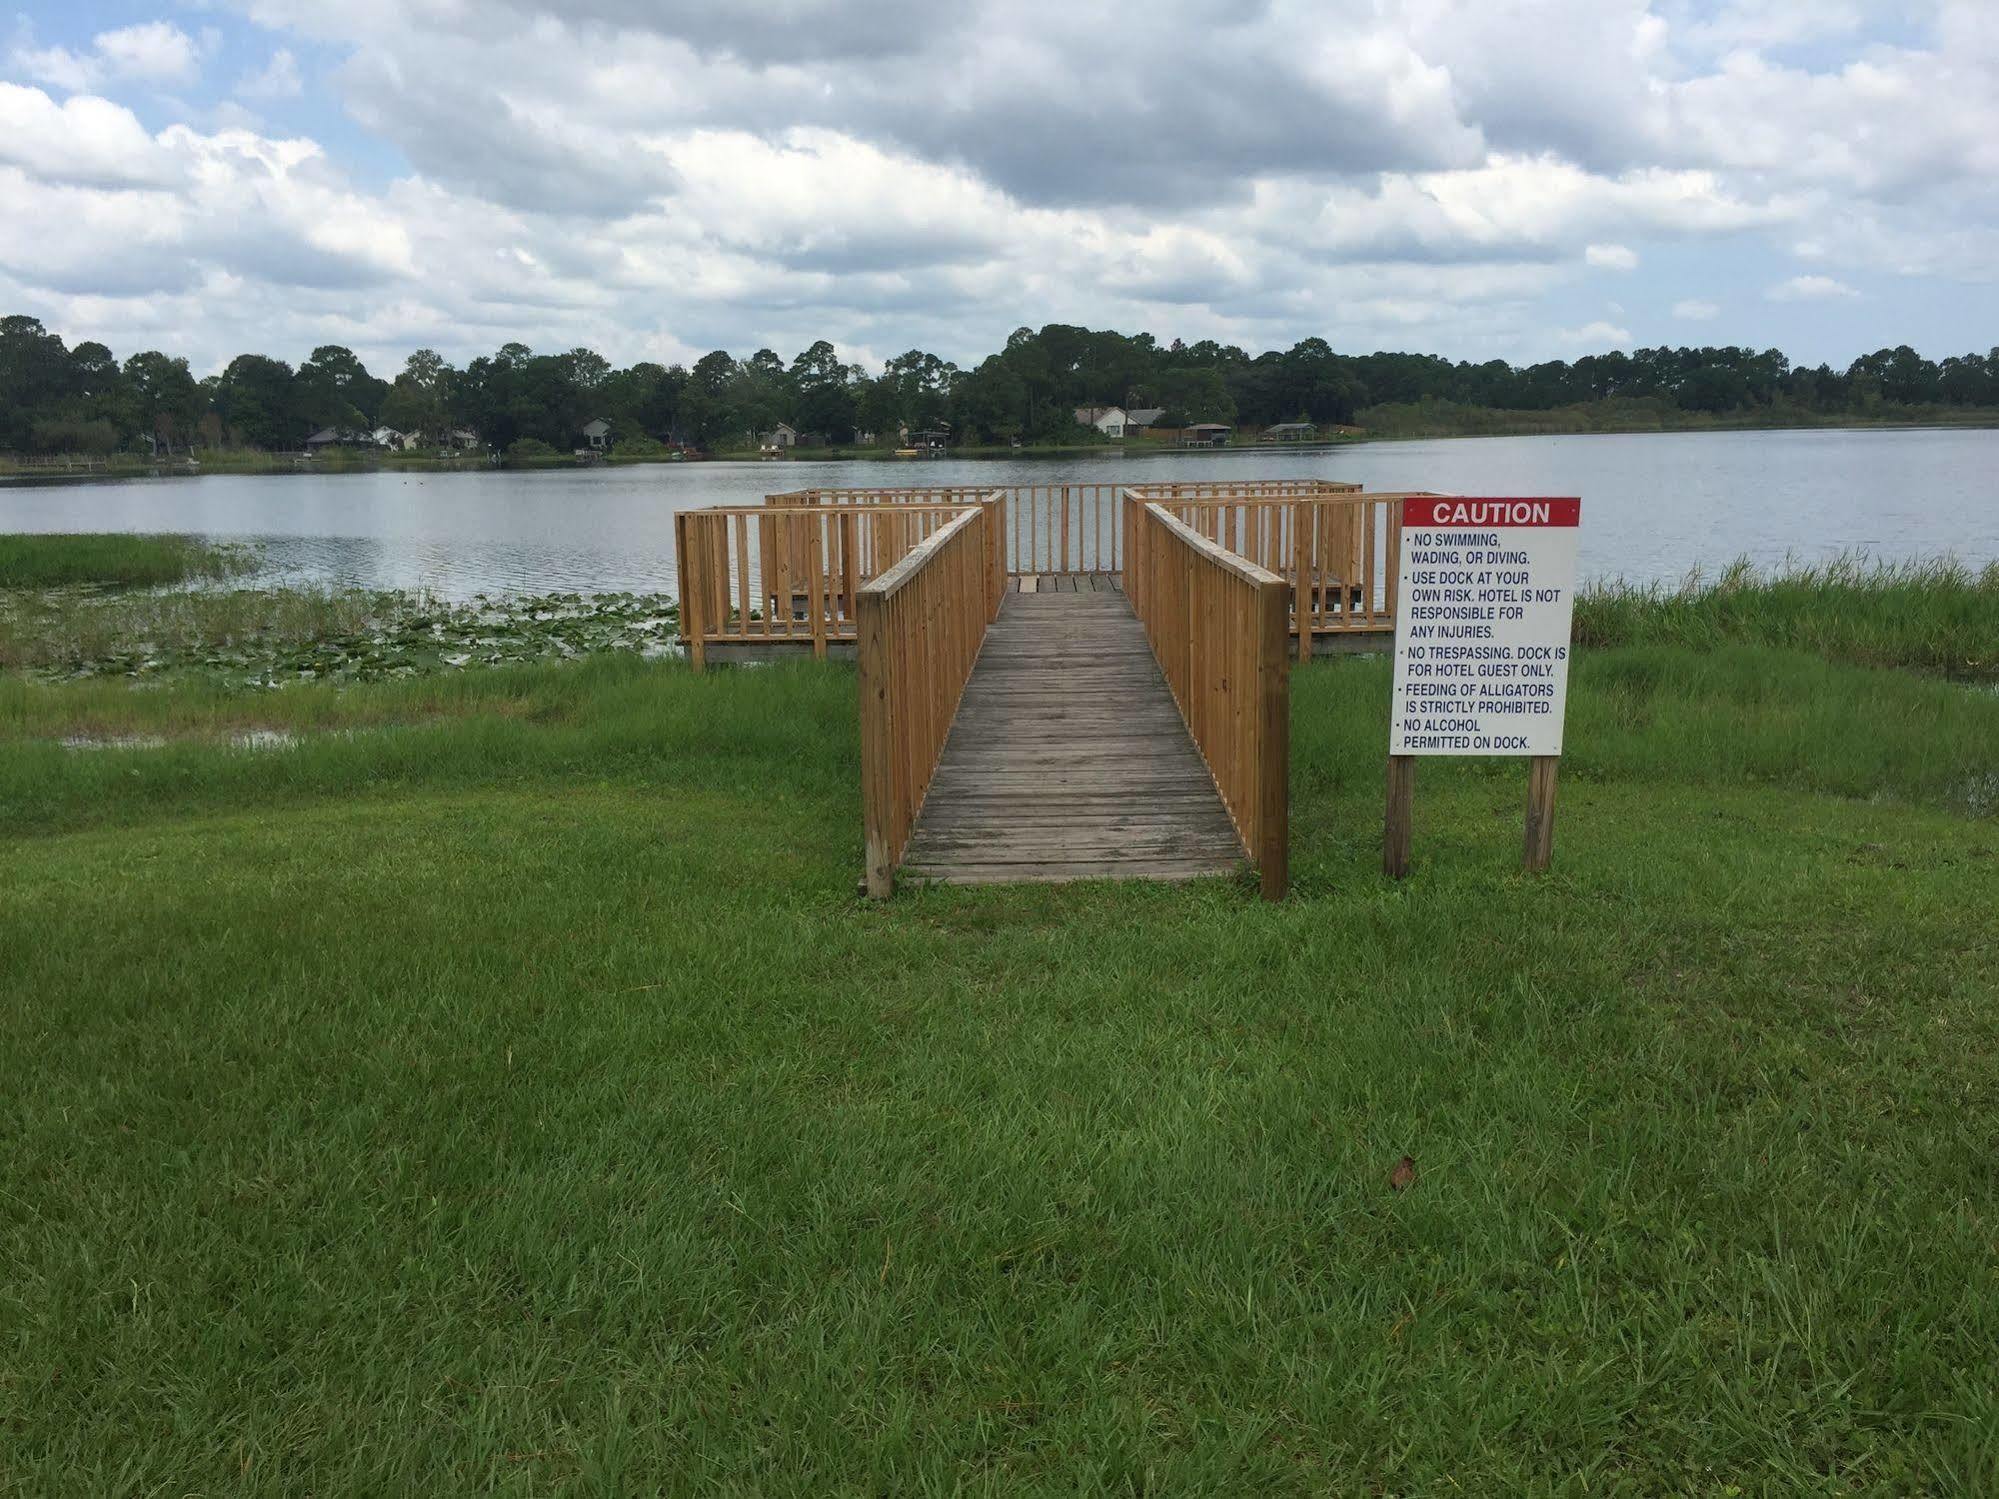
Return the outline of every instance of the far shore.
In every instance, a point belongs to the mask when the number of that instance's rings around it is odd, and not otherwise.
[[[1239,443],[1220,447],[1182,446],[1146,441],[1026,445],[967,445],[911,456],[887,447],[820,447],[793,449],[777,457],[751,449],[723,449],[697,456],[654,454],[591,456],[562,455],[503,461],[488,453],[443,458],[411,455],[349,455],[315,458],[245,449],[159,459],[120,455],[36,461],[29,467],[0,456],[0,482],[69,482],[113,478],[165,478],[213,475],[415,473],[721,463],[816,464],[862,462],[922,464],[939,460],[1099,460],[1160,457],[1318,455],[1366,444],[1507,437],[1616,436],[1789,431],[1896,431],[1985,430],[1999,428],[1999,411],[1982,411],[1955,418],[1806,421],[1712,421],[1641,425],[1536,425],[1495,421],[1489,431],[1414,424],[1391,430],[1372,430],[1303,443]],[[1497,416],[1526,417],[1533,413],[1493,413]]]

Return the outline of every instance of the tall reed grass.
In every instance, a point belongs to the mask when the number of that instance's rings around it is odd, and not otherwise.
[[[1890,564],[1850,553],[1817,563],[1797,563],[1764,572],[1740,559],[1712,578],[1693,572],[1679,585],[1612,583],[1594,586],[1578,595],[1573,635],[1578,646],[1673,645],[1708,651],[1726,645],[1775,645],[1861,665],[1910,669],[1972,679],[1999,679],[1999,563],[1976,569],[1950,558]]]
[[[256,556],[247,546],[214,543],[183,535],[69,534],[0,534],[0,588],[45,588],[95,584],[130,587],[163,585],[203,578],[221,578],[250,569]]]

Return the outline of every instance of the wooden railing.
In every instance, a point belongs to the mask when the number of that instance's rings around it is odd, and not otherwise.
[[[816,656],[825,657],[829,645],[858,638],[858,591],[948,526],[969,507],[962,501],[951,504],[901,504],[868,508],[818,505],[723,506],[679,512],[674,518],[682,636],[695,669],[704,669],[709,646],[809,642]],[[975,507],[994,512],[978,532],[985,548],[977,595],[995,611],[1007,580],[1001,540],[1006,497],[986,490]]]
[[[981,500],[1000,491],[996,486],[941,485],[886,488],[828,487],[807,488],[766,496],[766,505],[791,505],[862,506],[884,504],[935,503],[955,503]]]
[[[1123,570],[1122,518],[1117,499],[1128,484],[1119,481],[1004,486],[999,490],[966,486],[802,489],[768,496],[765,504],[780,507],[817,506],[856,507],[960,503],[1002,493],[1008,505],[1003,531],[1009,574],[1076,573],[1117,573]],[[1314,479],[1190,481],[1139,486],[1148,497],[1193,500],[1219,497],[1272,498],[1330,496],[1357,491],[1358,485]]]
[[[891,895],[895,872],[949,734],[953,718],[1000,597],[987,586],[997,508],[983,505],[966,508],[886,571],[860,586],[857,597],[861,769],[866,891],[873,898]]]
[[[1290,587],[1290,618],[1300,660],[1310,658],[1313,639],[1333,636],[1379,634],[1392,631],[1399,598],[1400,502],[1404,494],[1350,492],[1295,498],[1239,497],[1161,500],[1169,512],[1199,534],[1285,578]]]
[[[1129,492],[1123,502],[1127,556],[1124,585],[1182,715],[1252,862],[1258,867],[1264,898],[1281,900],[1288,886],[1289,728],[1288,584],[1274,572],[1227,549],[1173,516],[1165,505]]]

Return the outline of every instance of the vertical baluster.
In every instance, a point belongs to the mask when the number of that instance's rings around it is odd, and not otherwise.
[[[738,513],[731,518],[736,553],[737,595],[737,627],[733,633],[747,637],[749,632],[750,600],[749,551],[749,532],[748,515]]]

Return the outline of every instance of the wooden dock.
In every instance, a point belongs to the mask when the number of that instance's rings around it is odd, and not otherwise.
[[[1015,580],[983,642],[903,857],[903,874],[914,879],[957,884],[1066,881],[1089,878],[1182,879],[1233,872],[1246,862],[1243,845],[1118,580],[1109,574],[1031,574]]]

